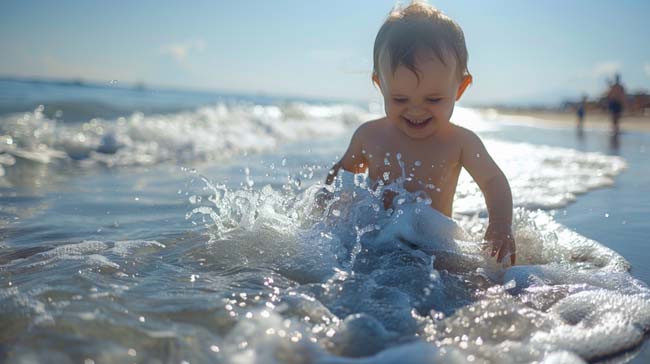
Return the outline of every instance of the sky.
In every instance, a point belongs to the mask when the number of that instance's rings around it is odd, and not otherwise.
[[[370,81],[374,36],[394,4],[395,0],[301,1],[297,0],[197,1],[186,2],[161,0],[121,1],[8,1],[0,1],[0,77],[35,77],[84,80],[125,84],[142,83],[152,86],[335,99],[376,100],[380,94]],[[469,68],[475,81],[462,100],[467,105],[556,103],[566,98],[578,98],[583,92],[594,98],[604,91],[607,80],[620,71],[625,87],[631,91],[650,89],[650,27],[648,20],[650,1],[558,0],[532,1],[508,0],[475,1],[431,0],[432,4],[457,21],[464,30],[469,54]]]

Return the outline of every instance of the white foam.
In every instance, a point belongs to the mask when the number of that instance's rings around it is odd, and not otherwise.
[[[613,178],[626,168],[625,160],[616,156],[608,156],[597,153],[586,153],[571,149],[535,145],[524,143],[513,143],[491,140],[485,140],[486,147],[506,176],[512,189],[513,201],[515,205],[531,209],[542,208],[549,209],[562,207],[575,200],[577,195],[596,188],[611,186],[614,182]],[[454,208],[455,213],[472,213],[485,210],[485,203],[478,187],[464,170],[459,179]]]
[[[489,131],[494,131],[499,129],[499,125],[486,118],[481,111],[469,108],[455,106],[453,116],[452,114],[451,121],[455,124],[465,127],[477,133]]]
[[[121,268],[120,264],[114,262],[106,255],[116,255],[122,257],[142,251],[159,249],[166,247],[157,241],[137,240],[131,241],[85,241],[78,243],[66,244],[55,247],[49,250],[9,262],[3,267],[10,267],[17,271],[30,271],[41,267],[52,266],[60,263],[64,265],[70,261],[81,261],[84,266],[91,267],[108,268],[112,270],[116,270]]]
[[[549,312],[560,317],[562,323],[548,331],[538,331],[531,337],[531,344],[537,346],[559,348],[572,352],[586,359],[593,359],[633,347],[641,342],[645,333],[650,327],[650,302],[648,294],[641,296],[624,295],[612,290],[595,290],[576,293],[561,300],[552,307]]]
[[[0,163],[4,169],[10,166],[13,156],[47,164],[60,159],[84,160],[86,166],[99,163],[109,166],[132,165],[146,165],[168,161],[180,162],[223,159],[233,155],[270,149],[282,142],[313,137],[330,136],[345,132],[348,128],[370,118],[368,113],[357,107],[343,104],[324,106],[293,103],[282,106],[242,105],[230,105],[220,104],[172,114],[148,115],[137,113],[115,120],[94,119],[82,124],[68,124],[49,119],[43,114],[43,107],[39,107],[32,113],[8,115],[0,121]]]
[[[301,274],[321,279],[319,286],[303,285],[279,295],[274,304],[284,321],[245,320],[250,332],[273,332],[273,339],[249,339],[246,350],[234,350],[231,357],[256,362],[293,355],[322,363],[394,363],[398,361],[463,362],[510,362],[579,363],[622,352],[638,344],[650,327],[650,290],[628,273],[629,264],[617,253],[560,225],[546,212],[517,209],[513,226],[518,246],[518,266],[510,268],[496,263],[482,248],[485,219],[474,216],[455,222],[433,210],[419,194],[408,193],[399,186],[387,186],[399,192],[404,201],[391,212],[373,208],[381,203],[381,195],[369,189],[364,177],[342,172],[331,199],[322,212],[315,210],[293,215],[304,199],[313,200],[315,187],[287,203],[287,197],[265,186],[265,198],[259,198],[259,192],[219,190],[213,208],[208,208],[216,222],[212,231],[218,238],[210,248],[215,256],[232,257],[234,249],[251,258],[247,266],[270,267],[291,278],[279,265],[298,267]],[[306,337],[311,341],[290,342],[287,326]],[[256,258],[251,249],[275,250],[267,260]],[[416,335],[422,340],[407,344],[393,344],[396,338],[405,339]],[[278,226],[273,235],[268,235],[261,227],[267,224]],[[328,318],[318,323],[304,320],[303,316]],[[323,265],[314,264],[319,259],[333,267],[329,275]],[[232,213],[235,199],[243,206],[233,210],[247,213]],[[288,299],[297,293],[303,298],[297,301]],[[251,247],[239,247],[247,241],[254,241]],[[306,227],[314,232],[305,235]],[[286,335],[276,336],[281,329]],[[322,220],[313,220],[322,213]]]

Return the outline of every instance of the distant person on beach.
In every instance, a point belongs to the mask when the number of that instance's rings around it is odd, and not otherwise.
[[[432,207],[448,217],[452,217],[452,205],[461,168],[465,168],[477,183],[484,195],[489,215],[489,221],[485,238],[498,262],[509,256],[510,263],[515,264],[515,243],[511,229],[513,206],[511,192],[507,179],[488,153],[482,142],[474,132],[450,122],[454,107],[472,81],[467,65],[468,54],[462,30],[458,24],[437,9],[422,1],[413,1],[409,6],[392,10],[376,36],[373,54],[374,63],[372,79],[383,95],[386,116],[363,124],[356,130],[342,159],[333,166],[325,183],[331,185],[340,169],[355,173],[367,172],[370,180],[387,185],[403,177],[406,190],[425,192],[430,198]],[[384,193],[384,208],[391,208],[395,192]],[[412,173],[404,177],[402,166]]]
[[[584,120],[586,111],[587,97],[586,95],[583,95],[582,99],[578,106],[576,110],[577,120],[577,126],[578,132],[582,132],[584,128]]]
[[[625,102],[625,90],[621,83],[620,74],[615,74],[615,82],[611,86],[607,94],[608,109],[610,113],[612,122],[612,130],[614,134],[619,134],[619,124],[622,113],[624,108]]]

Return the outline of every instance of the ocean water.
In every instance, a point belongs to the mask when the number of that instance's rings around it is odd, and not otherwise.
[[[82,85],[39,84],[5,81],[0,84],[0,182],[0,362],[25,363],[213,363],[523,363],[646,362],[650,357],[645,336],[650,327],[650,270],[647,251],[650,178],[647,163],[650,133],[628,132],[613,140],[605,130],[590,130],[580,137],[570,128],[544,128],[493,113],[458,107],[452,120],[476,131],[510,180],[516,207],[513,226],[518,246],[518,261],[515,267],[500,266],[484,254],[481,239],[487,220],[481,193],[466,173],[461,175],[452,220],[429,208],[425,196],[401,191],[392,212],[382,209],[378,191],[372,190],[364,176],[343,173],[332,188],[334,198],[319,208],[315,201],[327,170],[344,150],[354,127],[375,116],[373,106],[281,98],[120,89],[91,89]]]

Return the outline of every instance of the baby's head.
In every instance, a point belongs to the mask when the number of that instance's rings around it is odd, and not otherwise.
[[[388,118],[397,123],[401,130],[411,137],[420,138],[430,135],[440,128],[451,116],[455,102],[471,82],[471,77],[467,68],[468,54],[462,29],[451,19],[427,3],[420,1],[414,1],[409,6],[393,10],[378,32],[374,45],[373,60],[373,80],[380,88],[384,97],[386,111]]]

